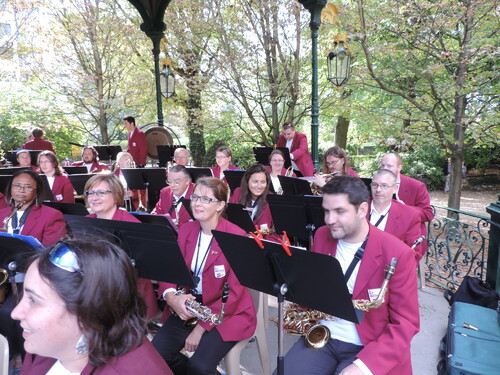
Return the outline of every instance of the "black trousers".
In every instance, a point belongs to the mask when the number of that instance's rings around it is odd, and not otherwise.
[[[24,347],[24,340],[22,336],[22,329],[20,325],[20,321],[15,320],[11,318],[11,314],[15,306],[15,300],[10,287],[6,298],[3,304],[0,308],[0,334],[4,335],[7,339],[9,344],[9,351],[11,358],[15,354],[21,354],[23,358],[25,354]],[[20,287],[22,292],[22,284],[18,284],[18,291]],[[19,298],[23,297],[21,291],[19,294]]]
[[[216,369],[218,364],[236,343],[236,341],[224,342],[216,328],[204,333],[197,349],[191,359],[180,353],[185,344],[186,339],[192,330],[184,326],[184,321],[173,315],[171,315],[156,334],[152,342],[153,345],[165,360],[175,375],[200,375],[205,374],[210,375],[217,374]]]

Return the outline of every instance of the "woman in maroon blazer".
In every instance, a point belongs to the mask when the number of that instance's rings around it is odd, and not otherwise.
[[[6,232],[35,237],[43,246],[51,246],[66,235],[66,224],[61,212],[41,204],[43,195],[43,183],[41,177],[31,170],[21,170],[15,172],[8,184],[6,191],[9,206],[0,210],[0,223],[3,223],[5,219],[17,206],[23,204],[20,208],[6,223]],[[7,337],[11,356],[15,358],[14,368],[21,367],[20,355],[23,354],[22,341],[19,324],[11,319],[10,315],[15,303],[13,296],[9,289],[5,302],[0,309],[0,333]]]
[[[283,153],[281,150],[275,149],[270,153],[269,160],[270,165],[265,167],[270,175],[271,180],[270,189],[273,193],[282,194],[281,184],[279,180],[278,176],[283,176],[287,175],[288,171],[284,166],[285,164],[285,158]],[[288,177],[296,177],[296,173],[293,173],[293,168],[289,168],[291,169],[291,173]]]
[[[78,373],[84,375],[130,375],[134,374],[167,375],[173,374],[146,337],[147,321],[145,317],[146,309],[137,292],[137,285],[134,267],[123,250],[102,239],[91,238],[83,240],[67,240],[36,254],[32,259],[26,274],[23,297],[12,313],[14,319],[20,320],[25,340],[24,346],[28,354],[25,359],[21,374],[37,375]]]
[[[42,151],[38,156],[38,164],[41,172],[46,175],[48,181],[55,199],[54,201],[69,203],[75,203],[74,189],[68,177],[64,174],[64,170],[60,167],[59,162],[55,154],[50,151]]]
[[[223,180],[227,186],[227,181],[224,176],[223,172],[227,169],[234,170],[239,168],[231,164],[232,156],[231,149],[227,146],[220,146],[216,151],[216,155],[215,159],[216,159],[217,166],[211,168],[212,173],[213,177]]]
[[[180,228],[178,242],[187,265],[192,272],[195,289],[185,294],[176,293],[177,285],[160,282],[159,294],[167,301],[168,307],[175,313],[170,316],[153,339],[153,344],[176,374],[193,373],[216,373],[216,367],[221,360],[237,342],[249,337],[254,333],[256,325],[255,309],[247,289],[240,284],[212,234],[213,229],[241,235],[246,234],[238,227],[222,218],[226,206],[227,188],[220,180],[210,177],[198,179],[191,197],[191,207],[196,221],[186,223]],[[222,302],[221,297],[225,282],[229,284],[229,297],[225,306],[223,322],[218,325],[212,325],[208,322],[199,321],[194,328],[185,327],[185,321],[194,316],[186,310],[186,300],[196,300],[211,309],[213,314],[219,314]],[[183,349],[194,353],[189,359],[179,352]]]
[[[242,179],[240,187],[236,189],[230,201],[232,203],[240,203],[247,209],[254,223],[265,235],[265,239],[272,240],[275,238],[274,231],[274,225],[269,206],[267,202],[267,196],[269,192],[270,180],[269,174],[264,166],[260,164],[256,164],[247,169]]]
[[[88,205],[93,213],[86,216],[94,218],[141,223],[140,221],[126,211],[120,208],[124,203],[125,191],[118,177],[111,173],[95,175],[88,180],[85,186],[84,194]],[[146,302],[148,309],[147,318],[151,319],[159,313],[159,309],[155,294],[150,280],[139,278],[139,292]]]

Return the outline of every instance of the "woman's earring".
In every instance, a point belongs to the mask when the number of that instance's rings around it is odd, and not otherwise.
[[[82,354],[88,353],[89,350],[87,344],[87,340],[85,336],[83,335],[82,334],[78,341],[75,348],[76,352],[81,355]]]

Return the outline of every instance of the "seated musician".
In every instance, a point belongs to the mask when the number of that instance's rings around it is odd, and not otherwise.
[[[222,217],[226,206],[227,186],[214,177],[198,178],[191,199],[191,205],[196,221],[184,224],[179,231],[178,242],[186,263],[191,270],[196,287],[186,294],[176,293],[176,284],[160,283],[159,293],[167,302],[168,306],[173,312],[153,339],[153,344],[169,365],[175,374],[215,374],[217,365],[221,360],[236,343],[253,335],[256,325],[256,318],[253,302],[246,288],[240,284],[212,234],[213,229],[230,233],[245,235],[244,231]],[[213,314],[220,314],[222,290],[227,281],[229,288],[229,297],[225,306],[223,321],[220,325],[212,325],[208,322],[199,321],[194,328],[185,326],[185,321],[194,317],[186,308],[186,300],[196,300],[211,309]],[[194,353],[189,359],[179,352],[183,349]]]
[[[262,233],[266,235],[266,239],[273,240],[271,236],[274,232],[274,226],[269,205],[267,202],[267,196],[269,192],[270,180],[269,174],[264,166],[260,164],[256,164],[249,167],[246,171],[242,179],[240,187],[236,189],[229,203],[240,203],[247,209],[252,220]]]
[[[189,152],[186,148],[180,147],[179,147],[175,149],[173,157],[173,160],[176,165],[181,165],[187,167],[189,164],[189,159],[190,157]]]
[[[23,374],[39,375],[70,374],[171,375],[171,371],[152,346],[145,334],[146,328],[145,306],[138,294],[135,270],[124,251],[102,239],[87,239],[83,240],[67,240],[36,254],[31,260],[26,276],[23,298],[13,311],[12,317],[20,321],[25,339],[24,347],[28,353],[23,364]]]
[[[232,156],[231,149],[227,146],[221,146],[216,150],[216,154],[215,158],[217,165],[211,168],[212,173],[213,177],[223,180],[224,184],[228,185],[226,178],[225,180],[224,172],[226,169],[233,170],[239,169],[237,167],[231,164]]]
[[[319,187],[322,187],[330,178],[334,176],[345,175],[351,175],[356,177],[360,177],[350,166],[349,159],[347,153],[341,148],[337,146],[333,146],[328,149],[325,153],[324,158],[323,171],[323,175],[315,174],[313,178],[313,182]]]
[[[46,176],[56,202],[73,203],[75,202],[75,196],[74,189],[67,175],[64,174],[64,171],[60,165],[56,155],[50,151],[42,151],[38,156],[38,163],[40,171]]]
[[[156,215],[160,215],[169,214],[170,216],[179,227],[191,220],[191,217],[183,203],[183,199],[190,199],[194,186],[194,185],[191,181],[191,177],[186,168],[181,165],[175,165],[169,170],[167,183],[170,185],[162,189],[160,193],[160,198],[151,214]]]
[[[109,170],[107,165],[99,162],[98,154],[96,149],[92,146],[87,146],[82,149],[82,161],[73,163],[72,166],[85,166],[87,169],[87,173],[97,173]]]
[[[397,189],[396,176],[389,170],[385,169],[381,169],[373,175],[371,186],[372,197],[369,201],[368,214],[368,221],[379,229],[392,234],[401,240],[409,246],[412,247],[422,234],[420,230],[420,214],[416,209],[393,199],[393,196]],[[415,249],[416,257],[419,252],[419,244]]]
[[[140,221],[123,209],[119,209],[124,205],[125,190],[117,176],[111,173],[105,173],[92,176],[86,183],[84,193],[88,205],[93,213],[86,216],[94,218],[121,221],[140,223]],[[159,309],[154,291],[150,280],[139,278],[139,290],[147,305],[148,309],[147,316],[149,320],[159,313]]]
[[[290,172],[284,167],[285,163],[285,158],[283,152],[275,148],[270,154],[269,158],[270,166],[265,166],[270,175],[271,183],[270,188],[274,193],[278,194],[282,194],[282,188],[278,176],[296,177],[296,175],[293,171],[293,168],[290,168]]]
[[[21,170],[15,172],[9,182],[6,190],[7,194],[7,200],[11,206],[0,210],[0,222],[4,224],[3,232],[18,234],[35,237],[43,246],[51,246],[66,235],[66,225],[63,214],[59,211],[42,204],[43,194],[43,183],[41,177],[31,170]],[[9,289],[5,300],[0,309],[0,334],[6,336],[9,343],[9,353],[14,360],[14,368],[21,368],[21,356],[24,352],[22,347],[23,340],[19,323],[14,321],[10,316],[15,303],[12,291],[9,284]],[[20,288],[22,279],[15,278],[18,282]],[[13,213],[15,214],[8,218]]]
[[[131,154],[127,152],[119,152],[116,157],[116,163],[113,168],[113,172],[119,179],[123,186],[125,190],[125,206],[127,209],[127,211],[133,211],[137,209],[142,201],[142,200],[146,198],[146,189],[137,190],[133,190],[128,188],[128,184],[121,169],[128,168],[134,168],[135,164]]]
[[[27,150],[18,150],[16,154],[16,158],[19,164],[18,167],[29,168],[36,172],[38,168],[37,167],[37,166],[31,164],[31,155],[29,151]]]
[[[372,300],[377,297],[385,276],[385,268],[394,256],[398,262],[381,306],[366,312],[360,324],[355,324],[338,318],[320,321],[330,329],[331,339],[326,345],[318,349],[307,347],[302,337],[297,341],[284,358],[285,374],[338,374],[343,375],[362,374],[378,374],[399,375],[412,373],[410,347],[411,338],[419,331],[419,309],[418,305],[414,255],[408,246],[393,236],[381,231],[369,223],[366,217],[368,209],[368,191],[361,180],[352,176],[339,176],[329,181],[323,188],[323,206],[326,225],[318,229],[315,235],[312,251],[336,257],[344,271],[348,289],[353,299]],[[365,250],[359,263],[354,256],[361,247]],[[326,290],[335,286],[321,286]],[[329,293],[323,293],[326,299]]]

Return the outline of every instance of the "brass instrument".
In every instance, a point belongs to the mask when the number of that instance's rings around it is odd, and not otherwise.
[[[327,173],[320,172],[316,173],[316,174],[323,178],[325,182],[325,184],[329,182],[333,177],[337,176],[340,172],[338,171],[333,171],[335,172]],[[313,182],[311,180],[311,190],[313,194],[314,195],[319,196],[323,195],[321,187],[317,185]]]
[[[8,223],[11,218],[23,207],[26,202],[24,201],[19,203],[14,207],[14,208],[11,213],[4,218],[3,223],[2,230],[3,232],[7,232]]]
[[[330,332],[327,326],[317,323],[321,320],[335,320],[336,318],[324,313],[301,306],[294,303],[289,305],[284,315],[284,330],[288,333],[294,335],[304,335],[306,345],[312,348],[320,348],[328,343],[330,336]],[[374,301],[364,300],[353,300],[353,306],[357,309],[366,312],[372,309],[378,308],[382,305],[384,298],[390,279],[394,273],[397,263],[397,258],[392,258],[390,264],[387,265],[386,274],[378,295]]]
[[[1,286],[7,281],[9,277],[8,272],[4,269],[0,268],[0,278],[1,276],[0,282],[0,286]]]
[[[186,310],[195,317],[190,319],[185,321],[184,325],[189,328],[194,328],[197,324],[199,319],[204,322],[209,321],[211,325],[220,325],[223,321],[225,304],[229,295],[229,284],[226,282],[224,285],[222,297],[222,303],[221,308],[219,314],[214,314],[210,308],[201,304],[195,300],[187,299],[185,302]],[[186,291],[183,289],[179,289],[173,295],[185,295]]]

